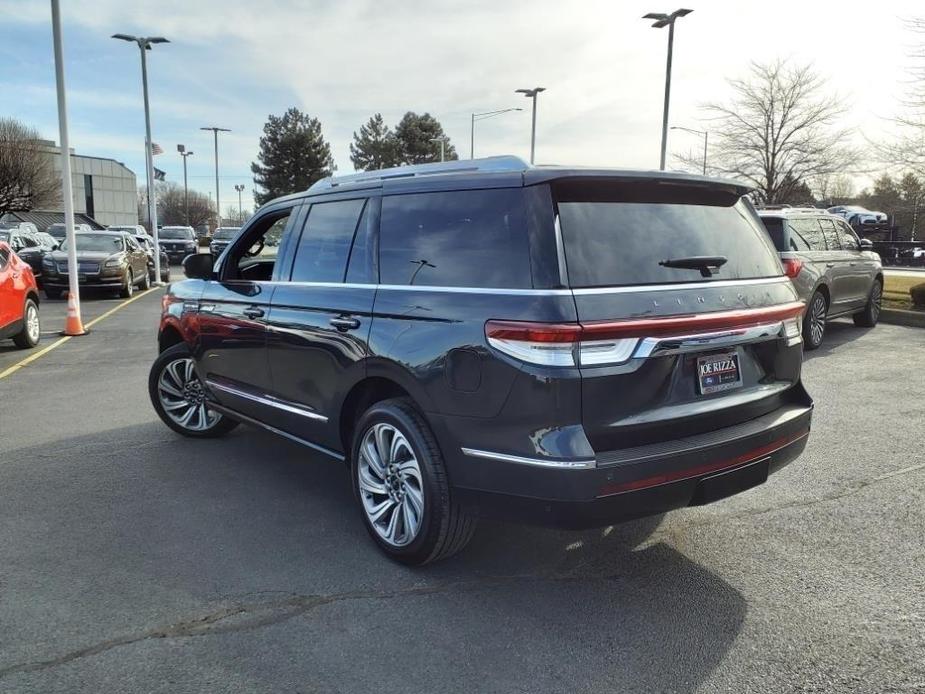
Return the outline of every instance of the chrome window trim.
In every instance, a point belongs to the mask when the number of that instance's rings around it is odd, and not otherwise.
[[[214,388],[230,394],[298,415],[311,419],[323,422],[328,422],[328,417],[307,409],[305,407],[281,401],[270,396],[263,396],[252,394],[231,386],[215,382],[214,380],[206,379],[206,383],[210,388]]]
[[[560,284],[561,283],[564,288],[569,286],[567,267],[559,213],[556,214],[554,220],[554,229]]]
[[[728,280],[671,284],[567,289],[555,289],[468,287],[416,285],[401,285],[362,283],[318,282],[260,281],[259,284],[333,288],[376,289],[380,290],[486,294],[544,296],[597,295],[632,293],[641,293],[657,291],[700,290],[711,288],[721,288],[789,283],[789,279],[785,276],[740,280]]]
[[[587,469],[596,467],[596,459],[580,459],[562,460],[533,458],[500,453],[496,452],[462,447],[462,452],[468,456],[511,463],[561,469]]]

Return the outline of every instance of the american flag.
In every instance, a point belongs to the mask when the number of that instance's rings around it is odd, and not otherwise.
[[[155,155],[163,154],[163,149],[158,144],[153,142],[152,145],[152,154]]]

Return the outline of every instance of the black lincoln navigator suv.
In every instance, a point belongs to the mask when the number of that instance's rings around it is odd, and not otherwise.
[[[530,166],[511,156],[399,168],[324,179],[305,191],[264,205],[216,259],[204,253],[185,259],[186,281],[172,284],[164,298],[157,357],[148,384],[154,407],[169,428],[197,438],[224,434],[241,422],[263,427],[348,465],[363,520],[376,544],[393,559],[419,565],[457,552],[471,538],[477,517],[490,516],[575,528],[590,527],[710,502],[755,486],[803,452],[810,427],[812,402],[800,381],[802,305],[740,183],[683,174]]]

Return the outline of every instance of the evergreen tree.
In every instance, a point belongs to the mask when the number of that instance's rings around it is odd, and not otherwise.
[[[395,136],[398,142],[401,161],[406,164],[413,164],[440,161],[440,143],[431,141],[434,138],[445,137],[444,132],[440,123],[427,112],[421,115],[408,111],[395,129]],[[445,145],[445,160],[458,160],[458,154],[448,138]]]
[[[251,168],[257,188],[254,192],[256,204],[261,205],[279,196],[306,190],[315,182],[332,174],[334,163],[329,144],[323,139],[320,122],[295,108],[289,108],[282,117],[270,115],[264,127],[264,134],[260,140],[259,162],[252,163]]]
[[[367,171],[399,166],[401,162],[398,142],[394,134],[389,127],[385,124],[381,114],[377,113],[353,135],[353,142],[350,146],[350,157],[355,169],[359,171]]]

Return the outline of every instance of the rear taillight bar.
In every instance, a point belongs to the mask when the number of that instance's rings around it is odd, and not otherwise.
[[[511,356],[532,363],[556,366],[567,366],[623,363],[631,357],[640,339],[674,337],[716,331],[743,329],[778,322],[790,321],[802,315],[805,306],[801,301],[776,306],[664,317],[578,323],[551,323],[520,321],[490,320],[485,323],[485,334],[490,345]]]

